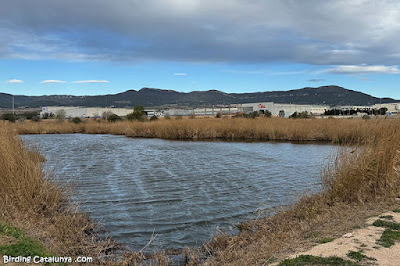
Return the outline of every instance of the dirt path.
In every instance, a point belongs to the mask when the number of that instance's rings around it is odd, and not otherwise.
[[[384,247],[376,242],[381,237],[386,228],[371,225],[376,221],[380,220],[392,223],[400,223],[400,213],[396,212],[386,212],[377,217],[372,217],[366,220],[367,227],[355,230],[340,237],[330,242],[312,247],[310,250],[304,252],[300,252],[289,257],[290,258],[294,258],[300,255],[310,255],[324,257],[336,256],[347,260],[351,260],[362,265],[400,266],[400,242],[396,241],[394,242],[395,244],[390,247]],[[361,260],[351,259],[348,254],[352,251],[357,252],[356,256],[358,255]]]

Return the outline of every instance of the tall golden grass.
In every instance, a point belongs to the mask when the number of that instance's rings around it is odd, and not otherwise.
[[[225,119],[205,118],[203,119],[161,120],[149,122],[130,122],[126,121],[111,123],[100,121],[86,121],[85,123],[77,124],[66,122],[62,123],[49,121],[36,123],[34,122],[16,123],[12,125],[19,134],[47,134],[70,133],[105,134],[125,135],[129,137],[136,137],[190,140],[221,139],[230,140],[270,140],[293,141],[329,141],[335,143],[359,143],[378,135],[400,125],[400,121],[396,119],[387,120],[381,119],[362,120],[358,119],[293,119],[267,118],[248,119],[244,118],[231,118]]]
[[[25,148],[19,137],[9,128],[1,126],[0,131],[0,221],[11,224],[25,231],[33,238],[42,241],[49,251],[60,256],[71,256],[78,255],[97,256],[114,244],[107,240],[98,240],[94,233],[94,223],[88,219],[86,215],[77,211],[76,207],[69,203],[63,191],[44,177],[42,166],[43,157],[39,153]]]

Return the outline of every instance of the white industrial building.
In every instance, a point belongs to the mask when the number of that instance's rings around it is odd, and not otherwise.
[[[263,102],[261,103],[252,103],[242,104],[243,112],[247,112],[258,111],[263,112],[270,111],[273,116],[277,116],[288,117],[297,111],[299,113],[307,111],[309,114],[318,115],[322,115],[327,110],[329,110],[330,106],[318,105],[308,105],[286,104],[282,104],[271,102]]]
[[[42,118],[45,113],[57,115],[57,113],[63,110],[65,113],[66,118],[72,118],[76,117],[85,118],[98,118],[102,117],[104,113],[110,112],[119,116],[125,116],[128,114],[133,112],[133,107],[132,109],[122,108],[99,108],[93,107],[95,108],[89,107],[68,107],[52,106],[48,106],[46,107],[42,107],[42,112],[41,110],[40,115]]]
[[[199,116],[214,116],[219,113],[223,115],[229,115],[241,112],[249,113],[255,111],[259,111],[263,113],[267,110],[274,116],[280,116],[287,117],[291,115],[295,112],[301,112],[306,111],[310,114],[318,115],[322,115],[325,111],[329,109],[329,106],[311,105],[279,104],[271,102],[265,102],[261,103],[255,103],[239,104],[230,106],[206,108],[180,109],[144,109],[148,117],[155,115],[159,117],[170,116],[188,116],[192,115]],[[65,112],[66,118],[72,118],[76,117],[85,118],[100,118],[106,113],[112,113],[122,117],[133,112],[133,109],[125,108],[107,108],[85,107],[70,107],[48,106],[46,107],[42,107],[40,114],[42,118],[45,113],[51,113],[55,115],[62,110]]]
[[[373,107],[375,106],[336,106],[338,107],[334,107],[331,109],[336,109],[345,111],[352,110],[358,110],[369,111],[375,108]]]
[[[212,108],[205,108],[183,109],[173,109],[163,110],[156,112],[161,114],[161,116],[174,116],[178,115],[187,116],[191,115],[200,116],[214,116],[218,113],[225,115],[234,114],[242,111],[242,107],[214,107]]]
[[[46,106],[48,107],[42,107],[42,111],[40,112],[41,118],[46,113],[50,114],[51,113],[55,115],[62,109],[65,113],[66,118],[72,118],[76,117],[85,118],[98,118],[103,117],[104,113],[110,112],[119,116],[125,116],[128,114],[133,112],[133,107],[132,109],[122,108],[97,108],[75,107]],[[155,115],[159,117],[170,116],[188,116],[193,114],[196,116],[214,116],[218,113],[221,113],[223,115],[234,114],[243,111],[241,107],[235,106],[237,107],[221,107],[205,108],[183,109],[144,109],[148,117]]]
[[[385,103],[383,104],[377,104],[373,105],[373,108],[379,110],[381,108],[387,108],[387,112],[390,113],[395,114],[399,114],[400,112],[400,103]]]

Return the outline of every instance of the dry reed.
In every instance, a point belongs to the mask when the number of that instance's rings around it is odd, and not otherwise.
[[[32,122],[15,123],[11,125],[19,134],[47,134],[70,133],[105,134],[125,135],[129,137],[139,137],[150,138],[202,140],[213,139],[238,140],[267,140],[290,141],[328,141],[334,143],[353,143],[357,144],[380,134],[400,125],[400,121],[396,119],[387,120],[381,119],[362,120],[358,119],[293,119],[267,118],[248,119],[242,118],[216,119],[212,117],[202,119],[162,120],[147,122],[130,122],[126,121],[111,123],[100,121],[89,121],[79,124],[65,122],[63,123],[48,121],[36,123]]]
[[[62,190],[44,177],[42,166],[43,157],[37,152],[26,149],[17,135],[6,127],[0,127],[0,221],[14,226],[26,232],[31,237],[44,243],[49,252],[62,256],[75,256],[79,255],[92,256],[96,258],[106,250],[112,248],[114,244],[108,240],[100,240],[96,237],[94,223],[88,219],[86,215],[77,211],[76,207],[68,202]]]

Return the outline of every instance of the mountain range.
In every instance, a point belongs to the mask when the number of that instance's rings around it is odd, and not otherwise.
[[[391,98],[379,98],[360,92],[333,85],[312,88],[314,87],[309,87],[295,90],[283,91],[273,91],[246,93],[227,93],[216,90],[202,91],[195,91],[187,93],[179,92],[172,90],[167,90],[148,88],[143,88],[139,90],[130,90],[116,94],[89,96],[57,95],[30,96],[18,95],[14,96],[15,107],[22,107],[37,108],[43,106],[75,106],[98,107],[118,107],[130,108],[140,104],[146,107],[207,107],[215,105],[222,105],[237,104],[259,102],[271,102],[280,103],[324,105],[334,106],[341,105],[372,105],[378,103],[383,103],[400,102]],[[0,108],[11,108],[12,102],[12,94],[0,93]]]

